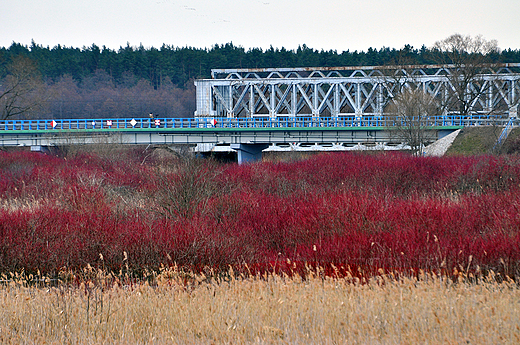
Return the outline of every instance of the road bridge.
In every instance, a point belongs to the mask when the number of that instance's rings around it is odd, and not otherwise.
[[[303,150],[347,150],[364,148],[391,149],[403,149],[403,139],[398,132],[398,128],[405,128],[408,124],[398,119],[369,117],[365,118],[347,116],[331,118],[319,117],[267,118],[186,118],[126,119],[122,118],[106,119],[34,120],[14,120],[0,121],[0,146],[30,146],[34,149],[44,147],[107,143],[113,144],[170,145],[186,144],[197,145],[201,151],[207,146],[211,151],[220,146],[226,146],[238,151],[239,162],[257,158],[262,149],[294,151]],[[427,133],[432,142],[458,129],[467,126],[477,126],[504,125],[509,122],[501,117],[476,115],[471,117],[451,116],[440,116],[427,118],[421,123],[422,129]]]

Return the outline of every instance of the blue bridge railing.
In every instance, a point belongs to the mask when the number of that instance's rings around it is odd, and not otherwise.
[[[183,129],[244,129],[249,128],[253,129],[272,128],[307,128],[311,127],[332,128],[359,127],[381,127],[381,128],[406,126],[409,122],[431,127],[505,125],[510,119],[497,116],[486,115],[456,116],[438,116],[406,121],[398,118],[380,117],[356,117],[352,116],[338,117],[279,117],[272,119],[267,117],[235,118],[140,118],[73,119],[20,120],[8,120],[0,121],[0,132],[5,131],[41,131],[64,130],[143,130]]]

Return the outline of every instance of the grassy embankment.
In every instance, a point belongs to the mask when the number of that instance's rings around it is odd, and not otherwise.
[[[520,128],[514,128],[501,147],[495,149],[499,152],[493,152],[495,145],[504,127],[469,127],[463,129],[457,137],[446,153],[448,155],[478,155],[495,153],[516,154],[520,152]]]

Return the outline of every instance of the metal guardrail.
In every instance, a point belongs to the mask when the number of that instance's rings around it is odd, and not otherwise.
[[[266,117],[242,118],[162,118],[150,119],[146,118],[132,119],[123,118],[101,119],[15,120],[8,120],[0,121],[0,134],[15,131],[43,131],[47,132],[58,131],[103,131],[124,130],[129,131],[133,130],[154,131],[169,129],[242,129],[297,128],[354,128],[375,127],[386,128],[407,126],[410,122],[416,125],[430,127],[469,126],[506,125],[510,119],[496,116],[485,115],[461,116],[438,116],[425,118],[418,120],[412,119],[408,121],[400,119],[384,117],[356,117],[352,116],[338,117],[278,117],[274,119]]]
[[[493,151],[497,150],[503,143],[507,138],[513,128],[513,127],[517,121],[516,119],[512,118],[507,122],[507,123],[501,133],[497,141],[493,147]]]

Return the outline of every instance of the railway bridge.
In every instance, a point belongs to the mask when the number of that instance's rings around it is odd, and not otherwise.
[[[197,104],[196,116],[205,117],[210,116],[234,118],[247,117],[296,117],[300,116],[323,117],[340,117],[345,116],[364,117],[381,117],[388,111],[388,107],[397,94],[403,90],[421,90],[430,96],[432,100],[438,104],[442,115],[460,114],[461,101],[465,103],[464,115],[498,114],[516,117],[518,113],[518,105],[520,97],[520,63],[503,63],[478,66],[478,71],[475,66],[439,65],[378,66],[362,66],[307,68],[226,69],[212,69],[212,79],[196,80]]]

